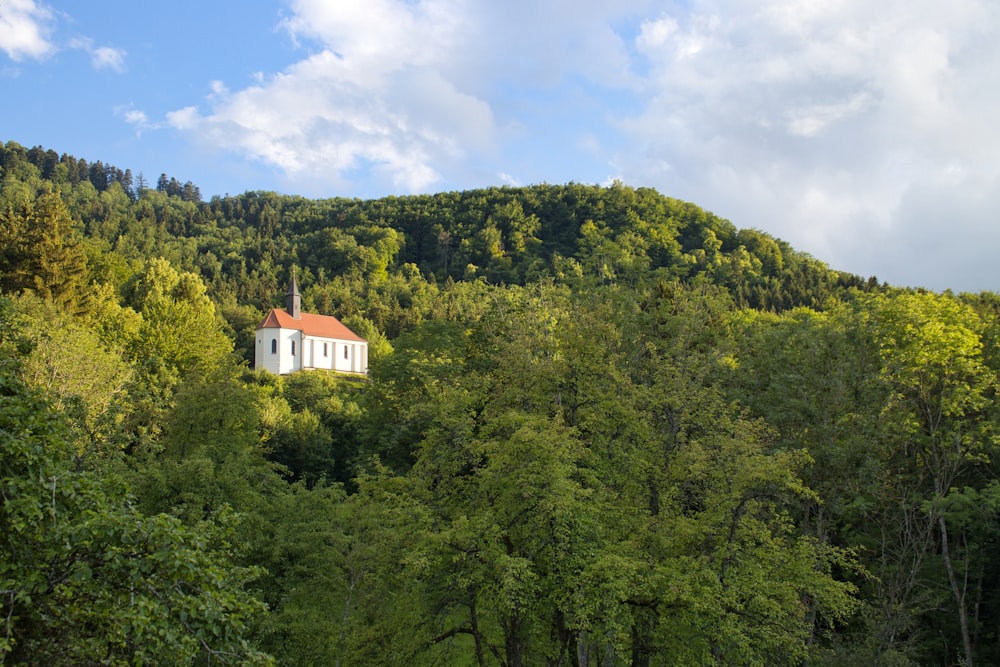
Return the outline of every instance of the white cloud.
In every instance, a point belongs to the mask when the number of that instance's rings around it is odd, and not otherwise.
[[[26,58],[41,59],[59,50],[51,38],[55,25],[56,16],[52,9],[33,0],[0,0],[0,47],[13,61],[20,61]],[[68,48],[84,50],[90,55],[92,65],[96,70],[109,69],[119,73],[124,72],[126,51],[109,46],[94,47],[92,40],[86,37],[77,37],[67,43]]]
[[[328,181],[339,184],[347,172],[369,165],[382,174],[387,185],[402,191],[419,191],[442,179],[435,165],[461,154],[467,147],[488,145],[494,128],[490,108],[475,97],[459,90],[438,72],[434,64],[448,58],[447,47],[453,27],[444,6],[428,2],[415,5],[389,0],[366,2],[357,0],[334,3],[304,1],[292,3],[296,12],[284,25],[295,37],[320,42],[321,50],[271,77],[259,77],[256,85],[231,93],[220,82],[213,82],[208,114],[200,115],[192,108],[169,114],[168,121],[179,129],[192,130],[217,145],[235,148],[253,158],[278,167],[292,177],[328,174]]]
[[[522,184],[514,177],[507,173],[501,172],[496,175],[499,181],[505,185],[512,187],[520,187]]]
[[[200,120],[196,107],[190,106],[182,109],[167,113],[167,122],[172,126],[178,129],[185,130],[195,129],[199,126]]]
[[[944,4],[922,0],[813,2],[806,0],[778,0],[753,4],[722,0],[692,3],[689,12],[665,13],[644,22],[634,43],[649,74],[647,108],[621,123],[632,142],[615,161],[628,182],[655,180],[660,190],[689,199],[728,217],[738,226],[763,228],[839,268],[866,274],[890,267],[880,278],[935,287],[981,284],[984,277],[961,263],[942,270],[928,269],[930,255],[959,257],[970,243],[987,248],[1000,242],[1000,229],[983,223],[996,217],[999,131],[995,122],[1000,95],[994,64],[1000,59],[998,7],[988,0],[963,0]],[[992,268],[995,288],[1000,289],[1000,271]],[[914,239],[935,239],[920,246]]]
[[[130,107],[124,107],[116,109],[116,113],[120,116],[124,118],[126,122],[140,130],[151,127],[147,114],[141,110]]]
[[[52,11],[47,7],[32,0],[1,0],[0,5],[0,50],[4,51],[11,60],[20,61],[26,58],[37,59],[43,58],[57,50],[49,38],[53,16]]]
[[[996,188],[1000,183],[1000,130],[995,121],[1000,103],[1000,6],[992,0],[887,0],[879,4],[863,0],[764,0],[752,4],[736,0],[516,0],[488,3],[459,0],[291,0],[283,28],[308,55],[278,72],[256,74],[250,86],[213,82],[206,104],[169,113],[168,123],[211,145],[240,152],[284,172],[291,182],[350,188],[373,172],[380,180],[373,190],[420,191],[490,178],[510,183],[604,178],[605,173],[690,200],[746,226],[767,230],[837,267],[902,283],[928,281],[926,249],[915,239],[934,238],[939,257],[960,256],[963,243],[986,249],[1000,242]],[[934,288],[971,282],[961,265],[933,272]],[[592,171],[554,176],[544,168],[580,169],[585,161]]]
[[[126,53],[124,50],[105,46],[95,48],[90,51],[91,58],[91,62],[95,69],[110,69],[119,73],[123,72],[125,69],[124,61]]]
[[[92,67],[96,70],[109,69],[122,74],[125,70],[125,60],[126,52],[121,49],[107,46],[95,47],[92,39],[85,37],[76,37],[69,41],[68,47],[86,52],[90,57]]]
[[[812,137],[823,131],[826,127],[863,111],[873,103],[872,96],[866,92],[859,92],[849,98],[830,104],[808,104],[787,110],[787,130],[790,135],[805,137]]]
[[[630,85],[627,46],[602,16],[621,14],[622,8],[610,10],[595,0],[572,5],[560,0],[482,4],[459,0],[294,0],[283,26],[299,44],[316,46],[316,52],[274,75],[258,77],[253,85],[233,92],[215,90],[195,124],[187,113],[179,116],[203,139],[278,167],[291,177],[325,172],[335,184],[357,171],[376,170],[385,187],[409,193],[461,182],[470,173],[497,174],[499,165],[481,164],[497,161],[505,139],[515,137],[521,125],[517,106],[531,103],[505,95],[511,90],[546,92],[565,79],[579,76],[617,87]]]

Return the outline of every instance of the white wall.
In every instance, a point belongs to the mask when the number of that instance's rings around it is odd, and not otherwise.
[[[332,370],[334,367],[333,363],[334,359],[334,351],[335,345],[332,339],[313,337],[307,337],[307,344],[312,351],[311,357],[306,360],[311,363],[307,364],[307,368],[311,368],[327,370]]]
[[[363,374],[367,372],[367,343],[314,337],[303,337],[300,331],[288,329],[270,328],[257,330],[254,363],[254,367],[259,370],[266,370],[274,374],[286,374],[303,369],[320,369]],[[272,340],[277,340],[277,353],[271,353]],[[295,342],[295,356],[291,354],[291,342]],[[324,356],[324,344],[328,353]]]
[[[302,348],[301,333],[297,330],[274,328],[258,329],[255,352],[255,368],[265,370],[275,374],[287,374],[301,369],[304,352]],[[271,353],[273,340],[277,341],[277,353]],[[295,355],[292,354],[292,342],[295,346]]]
[[[367,343],[363,343],[354,341],[337,341],[335,346],[336,352],[334,359],[335,364],[334,369],[342,372],[363,373],[367,373]]]

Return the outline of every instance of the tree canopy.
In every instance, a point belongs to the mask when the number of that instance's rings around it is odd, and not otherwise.
[[[196,185],[164,174],[152,185],[127,169],[9,142],[0,149],[0,660],[10,664],[565,665],[974,665],[1000,662],[997,469],[1000,297],[900,289],[836,270],[760,231],[747,229],[651,189],[569,183],[373,199],[310,199],[261,191],[203,201]],[[277,377],[251,368],[256,326],[282,299],[292,274],[302,287],[302,310],[337,316],[371,343],[370,373],[363,379],[316,371]]]

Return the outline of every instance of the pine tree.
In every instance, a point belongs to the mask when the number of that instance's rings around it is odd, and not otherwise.
[[[84,288],[87,274],[86,256],[74,229],[70,215],[60,196],[48,187],[35,200],[26,199],[8,205],[7,210],[0,214],[0,289],[11,292],[29,290],[46,299],[73,310],[81,311],[86,309]]]
[[[129,197],[133,201],[137,200],[136,191],[134,187],[132,173],[130,169],[126,169],[120,179],[120,184],[125,192]]]
[[[103,163],[99,160],[90,165],[89,178],[91,182],[98,191],[98,192],[102,192],[107,189],[108,183],[108,173]]]

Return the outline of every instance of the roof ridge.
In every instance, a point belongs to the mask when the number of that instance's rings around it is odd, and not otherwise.
[[[285,311],[278,308],[272,308],[258,327],[258,329],[271,328],[283,328],[301,331],[307,335],[335,339],[367,342],[345,325],[335,316],[303,312],[297,320]]]

